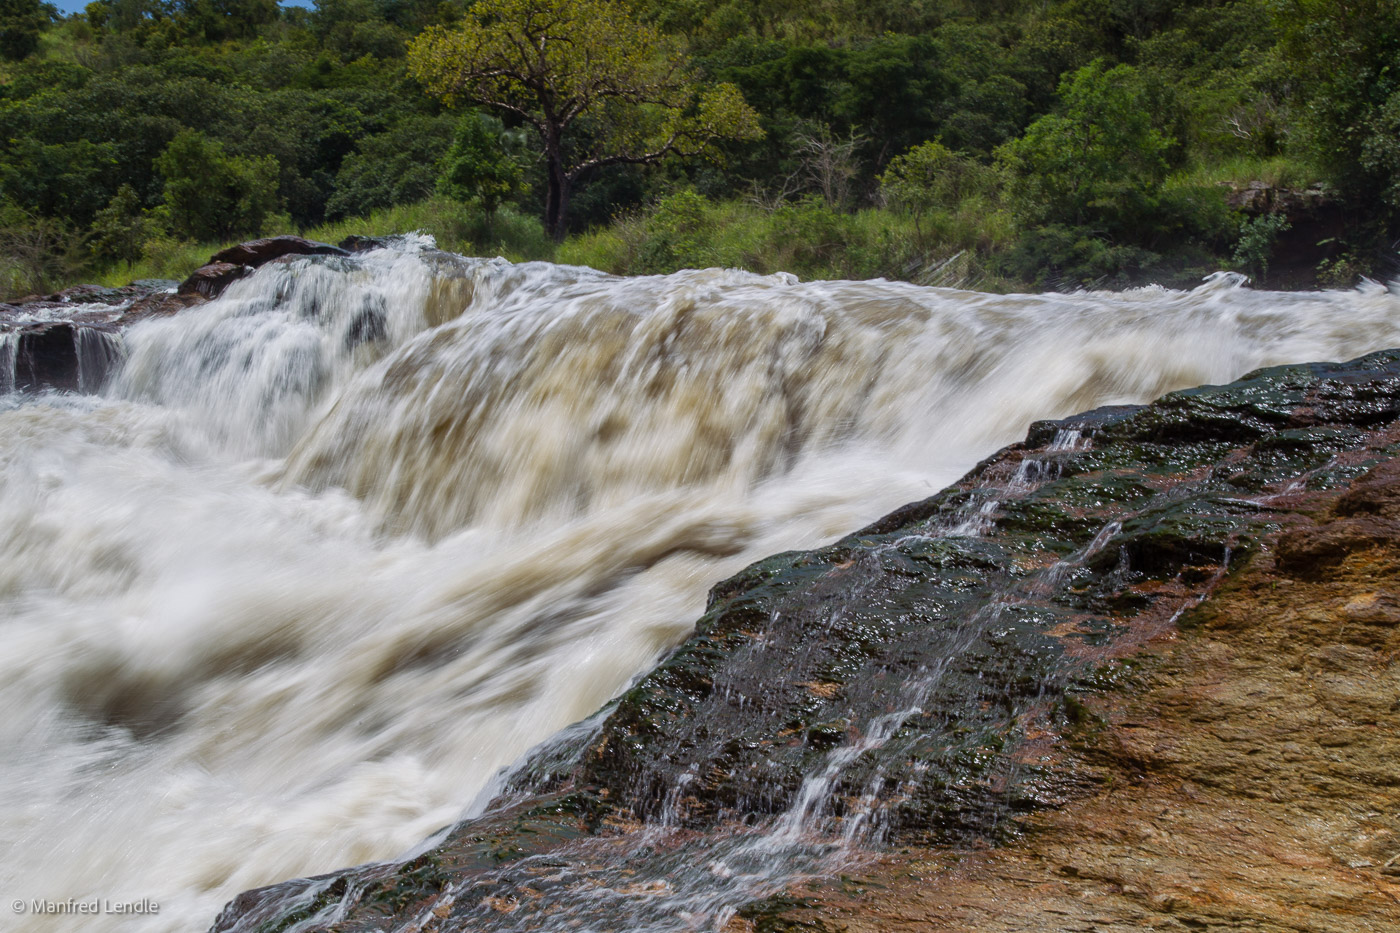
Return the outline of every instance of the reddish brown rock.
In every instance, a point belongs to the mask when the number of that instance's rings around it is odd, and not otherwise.
[[[252,267],[224,262],[212,262],[196,270],[179,286],[177,294],[183,295],[196,294],[209,299],[216,297],[234,281],[253,272]]]
[[[132,304],[115,323],[119,326],[126,326],[148,318],[169,316],[187,308],[202,304],[209,300],[206,296],[196,291],[181,294],[164,291],[145,296]]]
[[[211,257],[210,264],[224,263],[256,267],[275,259],[289,255],[348,255],[347,251],[339,247],[291,235],[282,235],[245,242],[218,252]]]
[[[1297,512],[1272,544],[1277,561],[1266,550],[1182,621],[1182,635],[1160,641],[1146,659],[1141,691],[1089,701],[1093,722],[1068,764],[1095,771],[1102,789],[1095,796],[1037,816],[1022,839],[998,849],[918,848],[885,855],[854,876],[793,890],[768,913],[790,929],[891,933],[976,930],[980,933],[1087,930],[1127,933],[1148,929],[1373,932],[1400,929],[1400,600],[1400,537],[1377,533],[1376,516],[1400,514],[1400,464],[1389,460],[1369,471],[1314,518]],[[1297,556],[1328,541],[1326,564],[1311,566]],[[1320,504],[1314,497],[1299,506],[1311,512]]]

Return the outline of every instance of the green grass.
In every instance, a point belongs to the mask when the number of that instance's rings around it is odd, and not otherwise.
[[[781,205],[772,211],[748,201],[713,202],[691,191],[668,196],[651,210],[618,217],[612,224],[565,240],[555,256],[559,262],[589,266],[618,274],[660,274],[682,268],[731,267],[767,274],[785,270],[805,279],[901,279],[929,284],[1002,290],[1008,285],[989,271],[988,258],[1008,244],[1014,232],[1008,217],[983,205],[916,218],[905,213],[873,208],[850,214],[836,212],[815,198]]]
[[[491,219],[474,206],[436,198],[373,212],[369,216],[327,223],[298,231],[300,236],[334,244],[353,234],[377,236],[415,232],[431,234],[440,248],[469,255],[502,256],[513,261],[553,258],[555,247],[538,220],[503,207]],[[146,242],[143,258],[134,264],[114,263],[93,268],[80,279],[108,286],[122,285],[140,279],[183,279],[218,251],[252,237],[242,237],[222,242],[193,242],[161,237]],[[289,224],[273,221],[260,234],[267,236],[289,232]]]
[[[424,201],[375,211],[368,216],[323,224],[303,231],[302,236],[334,244],[352,234],[379,236],[416,231],[432,235],[441,249],[468,255],[501,256],[511,261],[544,260],[553,258],[555,247],[537,218],[520,213],[509,207],[502,207],[490,218],[478,207],[441,198],[431,198]]]
[[[1259,181],[1276,188],[1304,188],[1318,180],[1315,176],[1297,162],[1282,157],[1264,158],[1239,156],[1206,165],[1196,165],[1173,175],[1165,184],[1169,188],[1204,187],[1226,184],[1241,187],[1253,181]]]
[[[804,279],[902,279],[926,284],[1005,291],[1012,284],[992,274],[989,258],[1012,242],[1015,230],[1006,214],[982,204],[962,205],[957,212],[936,212],[917,219],[903,212],[872,208],[849,214],[837,212],[814,198],[769,209],[744,200],[712,201],[688,191],[663,199],[651,209],[620,216],[613,223],[553,244],[537,219],[503,207],[490,219],[474,206],[437,198],[377,211],[365,217],[333,222],[298,231],[310,239],[336,244],[351,234],[378,236],[419,231],[433,236],[440,248],[467,255],[501,256],[512,261],[551,260],[625,275],[662,274],[685,268],[730,267],[766,274],[788,271]],[[91,269],[82,280],[118,286],[139,279],[181,279],[235,241],[197,243],[162,237],[147,242],[142,260],[133,264],[117,263]],[[263,235],[287,232],[287,225],[273,221]]]

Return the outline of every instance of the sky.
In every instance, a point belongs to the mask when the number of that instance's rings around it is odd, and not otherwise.
[[[65,15],[83,10],[91,0],[49,0]],[[278,0],[282,5],[309,8],[314,6],[313,0]]]

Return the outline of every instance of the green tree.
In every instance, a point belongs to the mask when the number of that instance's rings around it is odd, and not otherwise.
[[[266,216],[276,208],[277,162],[272,156],[240,157],[226,154],[221,144],[194,130],[182,130],[155,161],[155,167],[164,180],[164,205],[169,214],[173,233],[199,240],[225,239],[233,236],[259,232]]]
[[[210,41],[221,41],[234,38],[247,38],[256,35],[258,28],[276,21],[278,17],[277,0],[175,0],[174,6],[177,12],[177,18],[183,26],[195,35]]]
[[[481,0],[457,28],[429,27],[409,45],[411,73],[433,94],[451,103],[464,99],[491,107],[531,125],[539,136],[545,165],[546,184],[545,225],[557,240],[564,236],[570,195],[575,186],[605,165],[654,163],[668,156],[710,153],[717,140],[759,138],[758,118],[735,87],[723,84],[702,87],[686,57],[673,42],[652,27],[635,21],[622,4],[608,0]]]
[[[129,185],[123,184],[106,207],[97,213],[90,231],[90,247],[97,258],[125,262],[129,267],[141,258],[145,242],[158,232],[159,224],[143,209],[137,192]]]
[[[34,53],[38,47],[40,32],[51,18],[40,0],[0,0],[0,57],[13,61],[19,61]]]
[[[1277,0],[1270,6],[1282,38],[1277,50],[1292,80],[1303,153],[1322,170],[1333,187],[1366,213],[1400,217],[1400,68],[1400,4],[1392,0]]]
[[[910,212],[914,216],[917,235],[923,237],[922,218],[931,211],[955,209],[966,198],[983,193],[987,186],[987,168],[935,141],[931,141],[914,147],[893,159],[884,173],[879,178],[881,194],[890,205]]]
[[[457,121],[446,115],[432,117],[416,115],[400,121],[386,131],[363,139],[355,152],[344,159],[335,177],[334,190],[326,204],[326,215],[334,219],[352,216],[364,216],[374,210],[422,200],[433,193],[438,181],[437,166],[451,144]]]
[[[498,121],[477,113],[470,113],[459,123],[452,144],[441,162],[442,170],[437,187],[440,193],[459,201],[477,200],[488,214],[493,214],[501,203],[519,190],[522,184],[522,172],[520,166],[510,155],[503,144],[503,128]]]
[[[1109,67],[1097,60],[1066,78],[1061,85],[1062,111],[1041,117],[1019,138],[999,148],[998,157],[1010,173],[1012,199],[1021,218],[1033,224],[1054,223],[1095,227],[1111,235],[1125,232],[1152,211],[1158,191],[1169,170],[1169,154],[1176,141],[1155,126],[1160,109],[1132,66]]]

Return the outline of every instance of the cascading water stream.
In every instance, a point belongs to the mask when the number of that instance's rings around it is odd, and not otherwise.
[[[1341,359],[1400,343],[1400,300],[1384,289],[1293,295],[1257,293],[1224,276],[1192,291],[999,297],[893,283],[810,283],[717,270],[626,280],[578,268],[461,259],[414,242],[354,258],[282,262],[234,284],[218,302],[127,329],[122,369],[100,396],[48,393],[0,398],[0,772],[0,892],[29,901],[93,898],[159,903],[154,916],[23,914],[14,930],[199,929],[239,890],[400,853],[460,815],[462,806],[530,746],[592,713],[690,630],[711,584],[763,555],[825,541],[951,481],[988,452],[1020,436],[1030,421],[1232,378],[1258,366],[1307,359]],[[711,893],[694,892],[695,916],[719,910]]]

